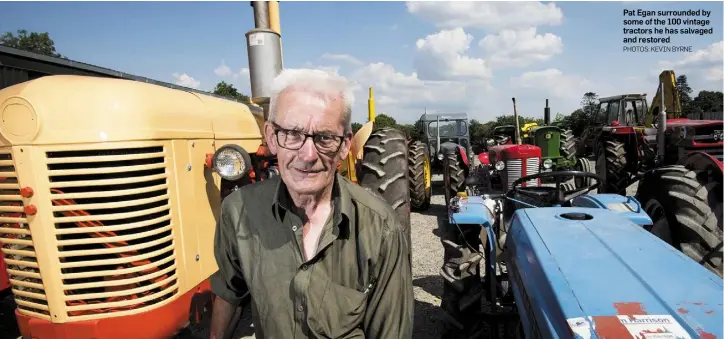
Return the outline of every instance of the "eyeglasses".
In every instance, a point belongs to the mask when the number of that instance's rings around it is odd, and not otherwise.
[[[339,136],[326,133],[316,134],[308,134],[297,130],[285,129],[275,123],[272,123],[277,141],[280,147],[291,150],[300,150],[308,138],[312,138],[314,145],[318,152],[326,154],[335,153],[340,150],[344,136]]]

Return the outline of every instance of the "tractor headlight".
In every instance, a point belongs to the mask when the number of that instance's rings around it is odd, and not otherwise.
[[[439,154],[437,156],[438,160],[442,161],[444,157],[445,156],[441,153],[437,153]]]
[[[503,161],[499,161],[495,163],[495,169],[499,171],[502,171],[505,167],[505,163]]]
[[[553,164],[553,161],[550,159],[545,159],[543,163],[543,165],[545,169],[549,169],[552,168]]]
[[[251,166],[251,162],[249,154],[241,147],[237,145],[230,144],[223,146],[216,151],[212,159],[212,169],[216,172],[224,179],[230,181],[234,181],[240,179],[249,173]]]

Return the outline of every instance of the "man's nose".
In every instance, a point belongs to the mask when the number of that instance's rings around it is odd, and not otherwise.
[[[300,160],[307,162],[314,161],[318,159],[318,153],[315,145],[312,138],[307,138],[302,146],[299,150],[299,154]]]

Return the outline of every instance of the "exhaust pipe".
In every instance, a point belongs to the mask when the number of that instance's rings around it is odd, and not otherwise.
[[[513,97],[512,99],[514,107],[515,128],[515,136],[517,141],[515,142],[519,145],[522,144],[520,133],[519,119],[518,116],[517,110],[516,99]]]
[[[247,32],[246,34],[251,90],[251,101],[263,108],[265,121],[268,119],[268,111],[270,92],[270,85],[272,81],[282,70],[281,42],[281,36],[279,32],[271,29],[272,22],[278,30],[279,23],[277,18],[270,19],[269,2],[265,1],[252,1],[251,4],[254,10],[254,16],[255,28]],[[275,11],[274,15],[278,15],[278,11]]]
[[[665,152],[665,136],[667,120],[667,109],[665,105],[664,96],[664,83],[662,82],[660,83],[661,103],[661,108],[658,115],[657,145],[657,159],[658,164],[663,164],[665,159],[664,160]]]
[[[546,126],[550,126],[551,122],[550,111],[549,103],[549,99],[546,99],[546,105],[544,109],[544,125]]]
[[[437,154],[435,154],[439,157],[440,152],[441,148],[440,141],[441,143],[440,132],[440,128],[439,124],[440,120],[439,117],[439,113],[436,118],[436,138],[437,150]]]

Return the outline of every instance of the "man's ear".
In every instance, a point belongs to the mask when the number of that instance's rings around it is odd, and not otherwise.
[[[339,154],[341,160],[342,160],[346,159],[351,150],[352,140],[352,134],[350,133],[346,133]]]
[[[272,125],[268,122],[264,122],[264,137],[265,139],[270,152],[274,155],[276,156],[278,148],[277,150],[278,145],[276,143],[276,139],[274,135],[274,129]]]

